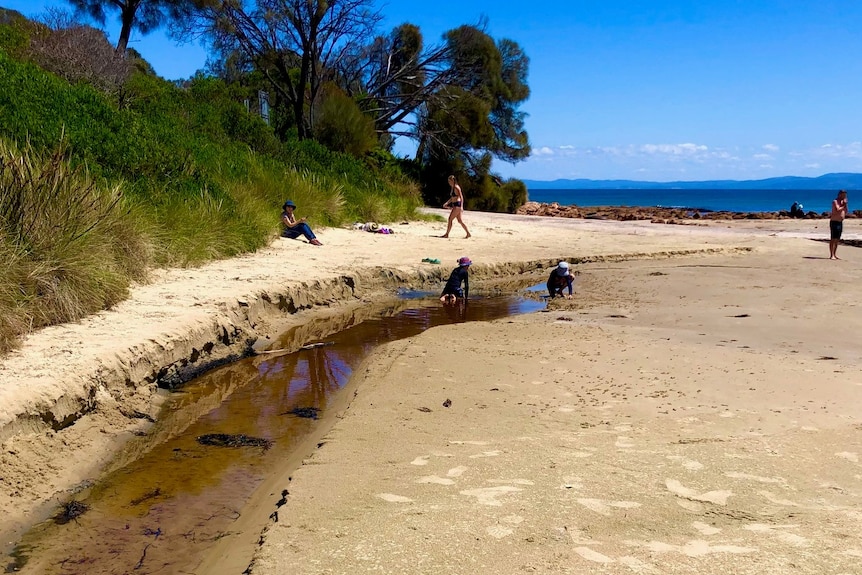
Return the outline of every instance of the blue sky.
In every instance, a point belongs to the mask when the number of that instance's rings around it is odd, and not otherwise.
[[[717,179],[756,179],[783,175],[814,176],[829,172],[862,172],[862,3],[852,0],[685,0],[518,2],[499,0],[440,0],[420,3],[392,0],[382,6],[387,28],[408,21],[420,25],[428,44],[436,42],[445,30],[486,17],[492,37],[515,39],[530,57],[529,83],[532,94],[524,106],[533,155],[517,165],[495,162],[494,169],[507,177],[546,180],[559,178],[636,179],[659,181]],[[133,35],[132,44],[164,78],[186,78],[203,66],[207,55],[199,45],[177,46],[158,32],[147,36]],[[0,5],[32,16],[48,5],[66,7],[64,0],[0,0]],[[116,39],[118,23],[109,20],[105,30]]]

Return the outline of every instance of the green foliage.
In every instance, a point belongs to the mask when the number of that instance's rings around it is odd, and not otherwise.
[[[21,55],[29,44],[29,36],[35,25],[18,12],[0,7],[0,49],[12,54]]]
[[[500,180],[491,174],[492,158],[515,162],[529,156],[530,148],[524,125],[525,114],[519,110],[519,105],[529,97],[529,89],[526,83],[528,59],[516,42],[506,39],[496,42],[482,30],[474,26],[462,26],[446,33],[452,79],[429,98],[420,122],[420,142],[418,158],[422,165],[423,196],[430,202],[437,203],[443,199],[440,183],[449,174],[466,174],[470,180],[462,183],[469,208],[493,211],[514,211],[522,195],[517,184],[495,183]]]
[[[487,175],[477,181],[471,181],[466,184],[467,203],[470,208],[484,211],[503,212],[513,213],[526,202],[527,192],[526,184],[519,180],[510,180],[505,182],[494,176]]]
[[[0,262],[0,352],[6,351],[14,345],[18,335],[32,329],[56,323],[76,320],[88,314],[110,306],[124,298],[130,280],[144,278],[152,251],[148,239],[130,215],[119,186],[109,186],[96,182],[82,168],[70,168],[67,151],[63,146],[44,156],[29,149],[22,153],[14,147],[0,140]]]
[[[375,131],[373,119],[361,111],[356,103],[348,96],[334,85],[330,84],[323,89],[322,101],[315,110],[314,129],[315,138],[331,150],[347,153],[355,157],[362,157],[377,145],[377,136]]]
[[[292,198],[325,238],[324,226],[363,220],[373,213],[381,222],[414,217],[421,200],[415,188],[401,176],[397,161],[384,152],[373,155],[375,168],[348,154],[331,151],[315,141],[278,140],[270,127],[242,105],[249,88],[198,75],[181,86],[157,78],[146,63],[131,55],[134,71],[116,100],[85,83],[72,84],[10,53],[9,45],[26,45],[24,27],[0,26],[0,142],[16,142],[24,148],[19,154],[10,143],[4,156],[35,167],[11,179],[7,174],[0,195],[5,215],[0,228],[0,351],[13,345],[17,336],[36,327],[77,318],[122,300],[131,279],[141,278],[152,265],[193,265],[254,250],[273,240],[280,231],[279,210],[284,199]]]

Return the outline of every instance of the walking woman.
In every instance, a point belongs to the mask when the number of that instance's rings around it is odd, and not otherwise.
[[[448,201],[443,204],[443,208],[451,208],[446,233],[440,237],[448,238],[454,221],[456,219],[463,228],[466,233],[466,238],[470,238],[471,234],[462,219],[464,204],[464,199],[462,191],[454,175],[448,176],[448,182],[450,186],[450,197]]]

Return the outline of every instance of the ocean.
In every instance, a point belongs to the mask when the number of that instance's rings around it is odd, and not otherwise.
[[[528,200],[543,203],[557,202],[561,205],[576,205],[582,207],[608,206],[667,207],[695,209],[702,211],[764,212],[776,212],[789,209],[794,202],[802,203],[804,211],[828,212],[837,192],[821,190],[683,189],[529,189]],[[850,196],[851,210],[853,198]]]

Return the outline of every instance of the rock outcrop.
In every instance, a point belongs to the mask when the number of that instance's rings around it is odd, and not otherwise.
[[[517,210],[517,214],[559,217],[626,221],[637,220],[648,220],[654,223],[679,224],[692,223],[693,220],[791,219],[789,210],[773,212],[744,212],[714,211],[680,208],[610,206],[592,207],[582,207],[574,205],[561,205],[555,202],[549,203],[528,202]],[[809,211],[804,215],[804,219],[813,219],[828,218],[828,212],[820,212]],[[862,210],[856,210],[847,217],[862,217]]]

